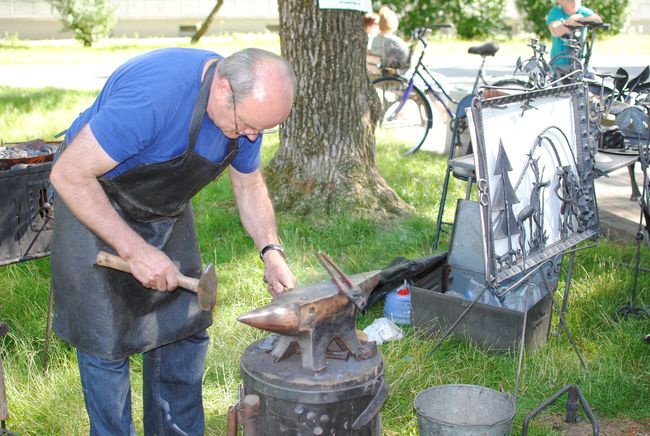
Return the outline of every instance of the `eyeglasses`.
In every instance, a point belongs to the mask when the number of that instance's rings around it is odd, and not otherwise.
[[[234,90],[231,84],[231,93],[233,109],[234,120],[235,128],[235,134],[242,136],[256,136],[264,134],[278,133],[282,124],[276,126],[268,129],[264,129],[258,130],[251,128],[246,128],[246,131],[240,130],[237,124],[237,120],[236,105],[235,101],[236,101]]]

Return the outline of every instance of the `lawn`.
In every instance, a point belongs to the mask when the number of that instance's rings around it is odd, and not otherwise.
[[[604,422],[623,422],[650,433],[650,346],[643,341],[643,335],[650,332],[649,320],[631,318],[615,321],[612,313],[627,301],[633,278],[631,267],[636,250],[631,242],[600,240],[595,247],[577,252],[571,288],[567,323],[589,368],[583,370],[565,335],[551,336],[543,347],[524,355],[513,434],[520,434],[523,418],[548,396],[568,384],[578,384],[597,417]],[[391,222],[342,215],[305,217],[278,211],[278,223],[289,261],[302,284],[311,284],[326,277],[312,253],[325,251],[349,274],[385,267],[397,256],[416,258],[430,253],[445,167],[445,157],[424,152],[405,158],[386,145],[376,150],[380,171],[396,192],[416,209],[410,216]],[[51,339],[48,369],[41,369],[49,282],[49,264],[46,258],[0,268],[0,319],[9,324],[10,334],[0,340],[10,412],[7,428],[22,435],[64,435],[87,434],[89,428],[78,377],[75,350],[55,337]],[[220,287],[204,381],[204,402],[208,435],[225,434],[227,407],[236,401],[240,379],[238,358],[247,345],[265,334],[237,322],[235,317],[271,301],[262,279],[263,268],[254,246],[241,227],[227,177],[204,190],[193,200],[203,260],[216,263]],[[458,339],[447,339],[435,353],[428,355],[437,338],[427,338],[407,326],[404,339],[380,345],[390,394],[382,409],[383,432],[388,435],[417,435],[417,419],[411,403],[417,393],[431,386],[443,384],[476,384],[511,393],[515,390],[517,354],[497,354]],[[94,92],[57,89],[0,87],[0,136],[4,140],[49,139],[62,130],[92,101]],[[0,41],[0,64],[51,62],[88,62],[125,58],[154,47],[185,44],[179,40],[111,42],[94,49],[82,49],[71,44]],[[277,50],[277,40],[266,35],[258,36],[237,35],[204,40],[201,47],[228,47],[229,51],[243,45],[254,45]],[[142,434],[141,357],[132,357],[133,410],[138,432]],[[563,400],[535,420],[529,435],[559,434],[552,418],[564,411]],[[359,317],[358,328],[364,328],[383,313],[380,304]],[[649,274],[640,274],[639,301],[649,301]],[[271,138],[264,148],[263,163],[268,162],[277,146],[277,138]],[[465,188],[458,182],[452,188],[452,197],[461,196]],[[648,249],[643,251],[642,265],[649,265]],[[453,218],[453,207],[446,208],[447,219]],[[557,318],[554,314],[552,331],[557,328]],[[441,45],[461,43],[438,41]]]

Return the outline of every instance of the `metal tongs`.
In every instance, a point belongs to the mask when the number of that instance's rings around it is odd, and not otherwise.
[[[326,270],[341,293],[345,295],[357,308],[359,310],[363,310],[367,305],[367,295],[359,285],[355,285],[347,275],[342,270],[339,266],[335,264],[327,254],[321,252],[316,254],[316,258]]]

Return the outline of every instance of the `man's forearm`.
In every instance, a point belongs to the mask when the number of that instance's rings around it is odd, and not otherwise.
[[[131,255],[135,246],[145,241],[127,225],[117,213],[110,203],[105,193],[96,179],[69,180],[64,177],[53,180],[57,193],[63,200],[74,215],[91,231],[98,237],[115,249],[120,256],[128,259]]]
[[[242,224],[253,240],[257,248],[260,249],[268,244],[280,242],[277,232],[274,209],[269,197],[268,191],[259,170],[252,174],[242,175],[231,169],[231,178],[236,201],[239,211]]]
[[[107,156],[97,152],[97,148],[93,144],[94,137],[86,125],[58,160],[51,171],[51,181],[58,194],[75,216],[90,230],[98,237],[116,250],[121,257],[129,258],[136,247],[146,242],[131,229],[117,213],[97,180],[97,176],[115,164]]]

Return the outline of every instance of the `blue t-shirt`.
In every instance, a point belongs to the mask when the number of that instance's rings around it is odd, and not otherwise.
[[[167,161],[183,153],[188,145],[189,126],[192,112],[200,89],[202,71],[207,60],[220,56],[210,51],[180,48],[167,48],[153,51],[136,57],[123,64],[110,76],[94,103],[75,120],[66,133],[69,143],[83,126],[88,124],[96,139],[109,156],[120,164],[106,174],[110,178],[142,164]],[[213,162],[220,162],[226,157],[229,140],[205,113],[195,148],[198,154]],[[262,134],[254,142],[245,137],[239,137],[239,152],[231,164],[238,172],[249,173],[259,168]]]
[[[546,17],[546,25],[549,26],[551,22],[560,20],[562,21],[569,18],[570,14],[568,14],[563,10],[561,6],[554,6],[549,12]],[[560,37],[552,36],[551,60],[568,48],[564,40]],[[594,11],[588,8],[581,6],[576,12],[576,14],[580,14],[586,17],[595,15]],[[558,65],[565,65],[569,63],[569,58],[560,58],[553,64]],[[583,41],[586,34],[583,33]],[[564,55],[569,53],[565,53]]]

